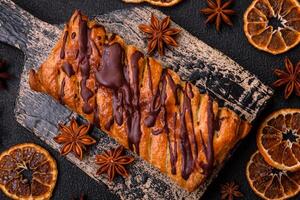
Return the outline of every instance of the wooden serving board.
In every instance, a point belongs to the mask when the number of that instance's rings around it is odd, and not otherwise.
[[[15,114],[17,121],[53,148],[59,151],[60,146],[53,141],[53,137],[58,134],[58,122],[68,123],[71,117],[77,115],[61,105],[49,96],[30,90],[28,83],[28,71],[32,68],[37,69],[46,58],[62,31],[64,25],[51,25],[34,17],[14,4],[9,0],[0,0],[0,41],[21,49],[25,55],[24,71],[21,77],[19,95],[16,101]],[[206,90],[223,105],[235,110],[240,116],[252,122],[263,108],[271,96],[273,91],[254,76],[248,72],[235,62],[220,52],[210,47],[190,34],[181,27],[172,22],[173,26],[183,29],[178,39],[179,48],[167,50],[165,57],[159,58],[164,64],[177,72],[183,80],[188,80],[198,86],[200,90]],[[97,145],[93,146],[82,162],[72,155],[68,155],[67,159],[76,165],[87,174],[97,181],[101,181],[107,185],[110,190],[125,199],[200,199],[207,186],[222,167],[218,166],[210,180],[194,192],[190,193],[177,186],[165,176],[135,155],[136,161],[130,167],[130,177],[125,180],[119,177],[114,183],[109,183],[105,176],[96,176],[97,167],[94,162],[94,155],[117,145],[115,141],[99,130],[95,129],[92,134],[98,141]],[[137,7],[132,9],[116,11],[105,15],[96,16],[95,20],[106,27],[108,31],[117,33],[123,37],[128,44],[134,44],[146,53],[146,41],[143,34],[139,32],[137,25],[141,23],[148,23],[152,12],[156,14],[160,19],[166,16],[159,11],[146,7]]]

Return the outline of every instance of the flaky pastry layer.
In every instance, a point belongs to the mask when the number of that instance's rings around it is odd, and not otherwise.
[[[118,142],[136,153],[168,176],[179,185],[189,191],[193,191],[207,179],[216,165],[222,164],[238,141],[246,136],[250,129],[250,124],[242,119],[235,113],[228,108],[222,107],[207,94],[201,94],[198,88],[187,82],[182,81],[174,71],[163,67],[161,63],[153,58],[145,55],[134,46],[126,44],[120,36],[106,32],[104,27],[91,21],[77,10],[66,25],[62,35],[47,59],[37,71],[31,70],[29,76],[29,84],[33,90],[49,94],[61,103],[81,115],[104,131]]]

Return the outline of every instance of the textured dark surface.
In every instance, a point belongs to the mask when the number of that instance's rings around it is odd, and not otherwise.
[[[15,112],[17,121],[59,152],[60,146],[52,139],[57,135],[59,122],[66,122],[72,113],[49,96],[34,92],[28,87],[28,70],[33,68],[37,69],[46,58],[49,52],[56,42],[61,32],[60,28],[42,21],[33,16],[9,0],[1,0],[0,26],[0,41],[10,44],[22,50],[26,58],[20,82],[19,96],[16,101]],[[210,94],[215,96],[218,102],[222,102],[250,121],[256,118],[258,112],[265,106],[265,102],[270,99],[271,89],[261,83],[258,79],[232,60],[188,33],[181,27],[177,27],[182,30],[177,40],[180,46],[174,49],[167,51],[165,56],[160,59],[169,67],[176,71],[182,79],[193,81],[202,91],[205,87]],[[105,183],[112,192],[125,199],[199,199],[203,194],[207,186],[218,172],[222,166],[218,165],[212,176],[195,191],[190,193],[179,187],[152,167],[146,162],[138,158],[130,167],[130,177],[121,182],[115,181],[111,184],[107,182],[107,178],[96,175],[96,167],[94,161],[94,155],[104,150],[115,147],[115,143],[104,133],[92,132],[100,140],[89,152],[83,161],[80,161],[73,156],[68,155],[67,158],[94,179]],[[167,17],[161,11],[147,7],[136,7],[111,12],[103,15],[97,15],[96,21],[104,26],[107,30],[120,34],[128,44],[134,44],[140,49],[146,49],[144,35],[135,27],[140,23],[147,24],[152,12],[161,19]],[[144,176],[148,177],[146,181],[142,181]],[[178,26],[175,22],[171,22],[173,26]]]
[[[237,16],[234,21],[236,23],[234,28],[224,28],[221,34],[217,34],[212,27],[207,28],[203,25],[204,17],[198,13],[198,8],[205,6],[204,2],[188,0],[175,7],[161,10],[166,13],[171,15],[172,19],[203,41],[225,53],[247,69],[255,74],[266,83],[269,84],[275,79],[271,74],[272,70],[275,66],[283,66],[283,57],[288,56],[296,63],[296,56],[300,54],[299,50],[299,46],[288,53],[276,57],[258,51],[248,44],[242,32],[242,13],[246,8],[250,1],[240,2],[236,2],[235,7],[238,12]],[[32,141],[40,143],[38,139],[30,134],[24,134],[25,130],[18,126],[13,117],[13,111],[14,101],[17,94],[17,89],[23,61],[22,54],[9,46],[1,44],[0,52],[0,56],[8,60],[11,67],[11,72],[15,74],[16,78],[9,82],[9,91],[0,93],[0,133],[0,151],[14,144],[26,141]],[[34,15],[45,21],[52,23],[61,23],[67,20],[74,8],[79,8],[89,15],[93,15],[105,13],[113,10],[132,6],[116,1],[103,1],[96,3],[96,1],[77,1],[73,3],[66,2],[47,1],[16,1],[16,3]],[[95,199],[114,198],[108,192],[104,192],[105,188],[101,187],[64,159],[60,159],[56,152],[49,151],[55,156],[59,163],[60,171],[58,184],[54,195],[54,199],[70,199],[74,194],[78,196],[81,191],[89,194],[90,199]],[[249,137],[241,144],[238,150],[222,171],[217,180],[210,187],[203,199],[219,199],[219,188],[220,184],[228,181],[234,180],[241,185],[241,191],[246,194],[246,199],[255,199],[254,195],[250,190],[247,184],[244,173],[246,162],[249,158],[251,153],[255,151],[255,131],[256,125]],[[284,103],[281,95],[277,95],[262,115],[264,115],[279,107],[296,106],[299,100],[295,97]],[[5,199],[1,195],[0,199]],[[47,145],[41,145],[47,148]]]

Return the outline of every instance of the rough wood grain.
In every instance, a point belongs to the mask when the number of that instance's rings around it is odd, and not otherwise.
[[[8,0],[0,0],[0,41],[7,43],[22,50],[26,56],[24,71],[21,78],[19,96],[16,101],[15,115],[18,122],[48,144],[54,149],[59,150],[60,146],[53,141],[53,137],[57,135],[59,122],[68,123],[71,117],[77,115],[55,101],[49,96],[31,91],[28,85],[27,73],[29,69],[38,67],[46,57],[57,40],[63,26],[54,26],[37,19]],[[180,47],[167,52],[165,57],[160,59],[166,64],[178,72],[183,79],[190,80],[201,89],[205,89],[226,105],[232,108],[242,116],[251,121],[255,118],[266,102],[270,97],[272,93],[271,89],[264,85],[255,77],[229,58],[200,41],[184,30],[179,39]],[[195,192],[189,193],[178,187],[167,178],[147,163],[137,157],[135,162],[130,168],[131,176],[125,180],[119,178],[113,183],[109,183],[105,176],[95,176],[97,167],[94,162],[94,155],[106,149],[116,146],[115,142],[96,128],[92,133],[98,142],[85,157],[83,161],[78,160],[72,155],[66,157],[96,181],[105,183],[111,191],[119,195],[124,199],[199,199],[205,190],[206,186],[213,179],[209,180]],[[160,17],[165,17],[161,12],[145,7],[113,12],[107,15],[97,16],[96,20],[106,26],[109,30],[120,34],[128,43],[136,45],[145,51],[146,44],[143,36],[136,27],[138,23],[147,23],[151,12]],[[218,173],[222,166],[215,170],[213,177]]]

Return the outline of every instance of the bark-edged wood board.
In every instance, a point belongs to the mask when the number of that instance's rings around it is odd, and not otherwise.
[[[25,53],[26,60],[20,84],[20,93],[16,103],[15,113],[18,122],[55,149],[59,150],[60,146],[54,142],[53,138],[58,132],[57,126],[58,122],[68,123],[71,117],[77,115],[55,101],[49,96],[31,91],[28,85],[28,70],[32,68],[37,69],[45,59],[61,33],[62,27],[48,24],[34,17],[8,0],[0,0],[0,41],[7,43],[20,49]],[[255,76],[246,71],[236,63],[221,53],[215,50],[183,30],[178,38],[179,48],[166,51],[166,56],[161,59],[164,64],[174,70],[185,80],[190,80],[202,90],[206,90],[220,102],[236,111],[239,115],[252,122],[256,117],[272,94],[272,90],[259,81]],[[131,176],[125,180],[118,178],[115,182],[110,184],[104,176],[95,176],[97,167],[94,162],[94,155],[105,150],[117,145],[114,141],[96,128],[92,135],[97,138],[98,142],[85,157],[81,162],[72,155],[66,156],[69,160],[97,181],[101,181],[107,185],[110,190],[126,199],[198,199],[204,192],[205,184],[194,193],[189,193],[176,186],[166,177],[142,160],[136,157],[136,161],[130,168]],[[145,7],[133,8],[135,9],[117,11],[101,16],[96,16],[96,20],[103,25],[110,31],[120,34],[128,44],[134,44],[146,52],[146,41],[143,34],[138,31],[137,25],[141,23],[148,23],[152,11],[161,19],[165,15],[156,10]]]

